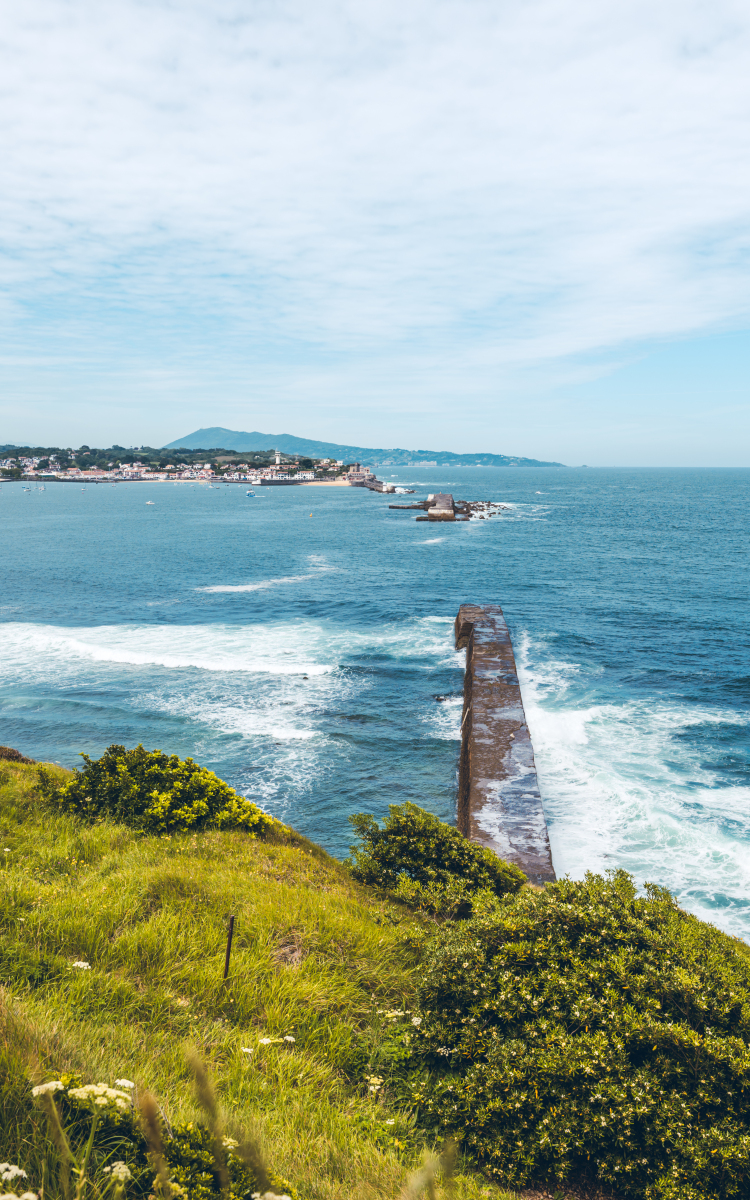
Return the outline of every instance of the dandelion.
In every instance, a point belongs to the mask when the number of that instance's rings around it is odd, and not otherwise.
[[[110,1174],[113,1179],[123,1183],[132,1179],[132,1174],[127,1164],[123,1161],[117,1161],[104,1169],[104,1174]]]
[[[86,961],[75,961],[71,964],[73,968],[84,970],[90,970],[90,963]]]
[[[125,1078],[121,1078],[115,1080],[116,1087],[123,1088],[134,1088],[135,1086],[134,1082],[129,1080]]]
[[[35,1086],[32,1090],[32,1096],[36,1097],[44,1094],[53,1092],[64,1089],[64,1085],[61,1080],[53,1080],[43,1084]]]
[[[21,1168],[16,1165],[8,1163],[0,1163],[0,1179],[4,1182],[9,1182],[17,1178],[27,1178],[27,1173]]]

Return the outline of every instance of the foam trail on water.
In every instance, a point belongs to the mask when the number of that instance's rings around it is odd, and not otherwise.
[[[197,587],[193,590],[198,592],[211,593],[238,593],[259,591],[282,585],[308,581],[316,576],[310,574],[304,575],[280,577],[257,582],[239,585],[216,585]]]
[[[713,767],[705,745],[689,735],[703,728],[746,725],[750,719],[732,711],[693,705],[664,697],[632,698],[614,704],[609,697],[591,704],[592,678],[578,664],[554,659],[547,646],[524,636],[518,639],[517,660],[527,718],[532,737],[556,872],[579,878],[588,870],[600,871],[619,866],[631,872],[639,885],[648,880],[668,887],[690,911],[741,937],[750,935],[750,788],[728,786]]]

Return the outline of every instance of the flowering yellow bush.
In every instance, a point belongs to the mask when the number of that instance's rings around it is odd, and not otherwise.
[[[413,1089],[423,1119],[448,1132],[501,1183],[518,1189],[533,1181],[589,1176],[633,1200],[745,1200],[750,1194],[750,960],[720,931],[680,911],[668,891],[648,884],[646,897],[637,895],[630,876],[620,870],[604,878],[590,873],[584,881],[563,880],[541,892],[530,890],[499,900],[495,912],[440,928],[425,956],[419,1003],[424,1019],[413,1038],[414,1054],[427,1065],[430,1075]]]
[[[75,813],[92,822],[105,816],[150,833],[182,832],[201,828],[242,829],[260,835],[281,824],[236,792],[213,773],[190,759],[182,760],[159,750],[147,751],[141,744],[131,750],[113,743],[97,761],[82,753],[85,765],[68,784],[58,785],[49,770],[43,766],[38,767],[39,789],[46,798],[54,800],[62,810]]]

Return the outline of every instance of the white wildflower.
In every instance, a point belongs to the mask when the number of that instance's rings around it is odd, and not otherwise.
[[[86,961],[75,961],[71,964],[73,968],[84,970],[91,970],[90,963]]]
[[[126,1182],[132,1178],[132,1174],[127,1164],[123,1161],[117,1161],[104,1168],[104,1173],[111,1174],[112,1178],[120,1182]]]
[[[17,1178],[27,1178],[27,1173],[21,1168],[16,1165],[8,1163],[0,1163],[0,1179],[4,1182],[9,1182]]]
[[[115,1080],[116,1087],[121,1088],[134,1088],[135,1086],[134,1082],[129,1080],[125,1078],[120,1078]]]
[[[411,1022],[414,1026],[418,1027],[422,1022],[422,1018],[418,1017],[413,1017]]]
[[[291,1043],[295,1043],[296,1039],[292,1036],[288,1035],[285,1035],[283,1040],[286,1042]]]
[[[64,1089],[64,1084],[59,1080],[53,1080],[43,1084],[35,1086],[32,1090],[32,1096],[36,1097],[43,1094],[53,1092]]]
[[[253,1048],[243,1046],[242,1048],[241,1046],[241,1052],[249,1056],[251,1056],[253,1052]]]
[[[83,1085],[79,1088],[70,1089],[68,1094],[74,1099],[84,1102],[89,1102],[100,1107],[104,1107],[111,1102],[121,1111],[128,1109],[133,1101],[130,1092],[123,1091],[111,1088],[105,1083]]]
[[[385,1121],[385,1124],[391,1126],[395,1124],[395,1120],[394,1119],[390,1119]]]
[[[223,1146],[228,1150],[232,1150],[237,1148],[239,1144],[236,1140],[230,1137],[223,1137],[222,1142]]]
[[[34,1192],[28,1191],[21,1194],[20,1197],[16,1197],[15,1200],[38,1200],[38,1195]]]

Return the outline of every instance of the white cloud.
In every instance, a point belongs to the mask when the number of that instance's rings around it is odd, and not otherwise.
[[[750,21],[745,7],[725,0],[706,4],[535,0],[528,2],[301,3],[65,3],[34,0],[26,6],[6,4],[0,60],[3,100],[0,112],[0,233],[3,249],[5,358],[34,358],[59,378],[61,358],[73,373],[118,371],[147,389],[180,391],[185,376],[277,387],[278,394],[363,395],[398,376],[397,402],[420,408],[461,381],[466,394],[485,398],[527,364],[620,348],[645,338],[676,337],[747,323],[750,171],[746,147],[750,100]],[[22,392],[24,367],[8,367]]]

